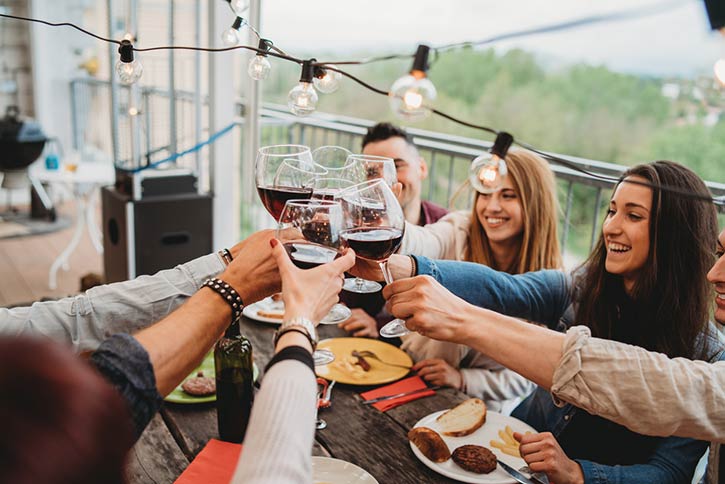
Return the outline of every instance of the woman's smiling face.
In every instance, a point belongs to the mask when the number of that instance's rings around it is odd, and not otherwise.
[[[610,207],[602,228],[607,252],[605,267],[608,273],[622,275],[626,292],[630,292],[636,281],[639,273],[648,260],[650,247],[650,222],[652,206],[652,189],[645,186],[625,182],[629,180],[647,182],[644,178],[634,176],[626,178],[624,182],[620,183],[610,201]]]
[[[492,194],[478,194],[476,200],[476,214],[491,244],[507,244],[521,237],[524,226],[522,205],[519,197],[513,186],[510,177],[506,177],[502,188]]]

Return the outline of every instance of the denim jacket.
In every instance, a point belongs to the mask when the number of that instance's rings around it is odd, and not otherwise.
[[[571,302],[571,277],[559,271],[547,270],[515,275],[499,272],[479,264],[450,261],[433,261],[424,257],[415,257],[419,275],[430,275],[452,292],[470,303],[512,316],[546,324],[549,328],[563,330],[568,324]],[[699,459],[707,448],[707,442],[671,437],[658,439],[656,446],[646,462],[630,465],[603,465],[587,460],[577,460],[581,467],[587,483],[623,483],[627,482],[660,483],[689,483]],[[514,411],[513,415],[523,419],[540,431],[550,431],[556,437],[563,431],[580,410],[572,405],[557,407],[549,393],[539,388]]]

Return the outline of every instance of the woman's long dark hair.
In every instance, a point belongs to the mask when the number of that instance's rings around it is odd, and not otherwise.
[[[595,336],[622,341],[666,354],[671,357],[707,358],[704,338],[699,337],[707,329],[711,289],[706,279],[706,275],[713,262],[713,242],[717,236],[717,220],[715,207],[709,203],[653,188],[652,207],[649,224],[650,242],[648,258],[638,277],[630,295],[635,309],[632,317],[622,320],[620,302],[624,300],[624,286],[621,276],[608,273],[605,268],[606,244],[602,234],[591,255],[583,264],[577,290],[578,307],[576,313],[576,321],[589,326]],[[641,177],[656,186],[669,186],[706,196],[711,195],[703,181],[689,169],[671,161],[658,161],[629,168],[621,177],[617,187],[628,177]]]

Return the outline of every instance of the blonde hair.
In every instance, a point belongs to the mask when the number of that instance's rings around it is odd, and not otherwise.
[[[469,242],[465,254],[465,260],[482,264],[514,274],[545,269],[560,269],[562,265],[557,229],[558,215],[558,205],[554,175],[546,161],[534,153],[523,150],[516,150],[508,153],[505,159],[508,169],[508,175],[521,203],[523,218],[523,229],[520,250],[510,268],[496,268],[489,241],[476,213],[476,202],[480,194],[476,193],[472,210]]]

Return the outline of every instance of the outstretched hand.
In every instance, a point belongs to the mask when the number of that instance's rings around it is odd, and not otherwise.
[[[550,482],[554,484],[584,484],[584,478],[582,470],[578,463],[568,458],[555,437],[549,432],[525,435],[514,431],[513,437],[520,443],[519,451],[522,457],[533,472],[542,472],[546,474]]]
[[[356,260],[354,250],[346,249],[342,256],[329,263],[321,265],[312,269],[300,269],[293,264],[281,243],[276,238],[270,241],[273,258],[278,268],[282,283],[282,297],[285,304],[285,321],[297,317],[304,317],[316,324],[327,314],[334,304],[338,302],[344,279],[344,272],[351,268]]]
[[[420,334],[434,339],[465,344],[466,338],[464,331],[467,327],[466,309],[472,305],[453,294],[430,276],[416,276],[416,277],[398,280],[386,286],[383,290],[383,295],[387,301],[387,309],[396,317],[405,320],[407,328]]]

